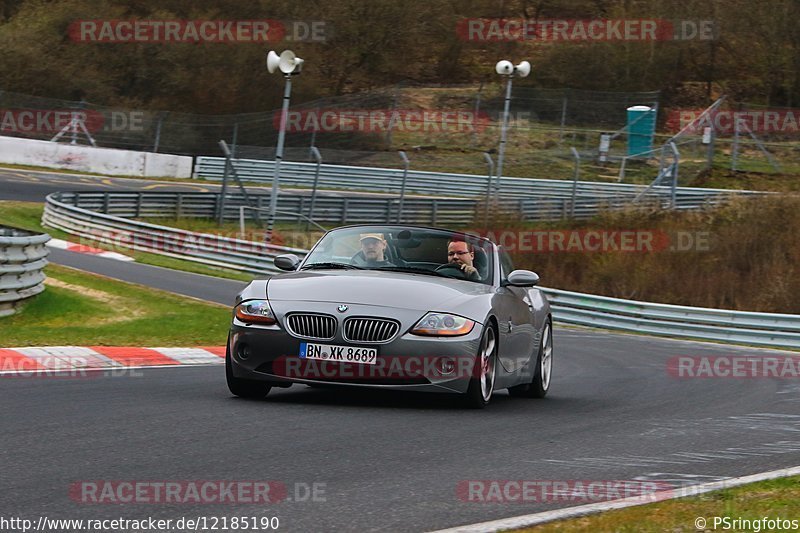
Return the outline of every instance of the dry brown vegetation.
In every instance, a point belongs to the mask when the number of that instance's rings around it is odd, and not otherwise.
[[[717,209],[691,212],[648,211],[628,211],[605,214],[591,221],[541,224],[534,229],[550,229],[554,228],[659,230],[673,236],[683,231],[693,235],[707,231],[708,250],[637,252],[586,252],[534,253],[517,251],[513,254],[517,268],[532,269],[539,273],[545,286],[622,298],[697,306],[768,312],[800,313],[800,210],[800,196],[773,196],[759,199],[739,199]],[[495,220],[491,227],[508,229],[530,230],[532,226],[505,216]]]

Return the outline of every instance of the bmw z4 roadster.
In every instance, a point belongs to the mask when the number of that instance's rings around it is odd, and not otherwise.
[[[230,391],[237,396],[262,399],[274,387],[288,387],[294,384],[365,387],[460,394],[469,407],[481,408],[488,404],[496,390],[507,389],[512,396],[543,398],[550,388],[553,359],[552,317],[547,299],[536,287],[540,277],[532,271],[515,270],[507,252],[488,239],[447,230],[401,225],[363,225],[341,227],[326,233],[303,259],[291,254],[275,257],[275,266],[288,272],[252,282],[237,297],[227,344],[226,375]]]

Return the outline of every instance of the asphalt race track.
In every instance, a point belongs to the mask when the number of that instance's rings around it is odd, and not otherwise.
[[[667,370],[669,360],[678,355],[715,356],[776,354],[763,350],[555,327],[554,384],[546,400],[513,399],[501,391],[485,411],[465,411],[448,397],[365,391],[344,391],[297,386],[272,392],[264,402],[234,399],[227,390],[222,367],[140,369],[122,376],[52,379],[0,378],[2,392],[0,506],[4,514],[30,518],[101,518],[278,516],[281,531],[425,531],[581,504],[566,497],[520,503],[465,502],[456,489],[465,480],[651,480],[677,485],[705,482],[800,465],[800,382],[796,379],[698,379],[673,377]],[[85,480],[273,480],[287,485],[287,501],[270,505],[226,504],[83,504],[70,499],[70,485]],[[242,283],[209,278],[54,250],[52,261],[221,303],[229,304]],[[0,177],[0,199],[42,197],[45,192],[78,188],[45,182],[11,191]],[[322,490],[315,501],[305,495],[314,482]]]

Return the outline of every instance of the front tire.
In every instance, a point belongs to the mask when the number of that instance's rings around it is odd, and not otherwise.
[[[497,360],[497,347],[495,331],[491,325],[487,325],[482,336],[479,349],[467,391],[464,396],[464,403],[468,408],[481,409],[488,405],[494,391]]]
[[[231,393],[239,397],[253,399],[260,399],[266,397],[271,390],[271,386],[259,381],[238,378],[233,375],[232,368],[232,363],[230,351],[230,341],[227,342],[225,363],[227,384]]]
[[[552,322],[550,318],[548,318],[543,329],[540,345],[536,361],[536,368],[531,382],[511,387],[508,390],[510,395],[515,397],[544,398],[549,391],[552,373],[553,355]]]

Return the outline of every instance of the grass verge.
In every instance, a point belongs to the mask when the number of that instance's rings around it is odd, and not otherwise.
[[[0,319],[0,347],[61,345],[158,346],[224,345],[231,311],[224,306],[208,303],[137,285],[127,283],[65,267],[50,265],[46,269],[47,278],[45,291],[24,303],[16,314]]]
[[[579,532],[691,532],[699,530],[754,531],[774,531],[779,529],[761,524],[756,525],[739,522],[737,527],[733,519],[743,519],[755,522],[764,519],[800,520],[800,476],[755,483],[740,487],[713,492],[698,496],[665,501],[577,518],[557,521],[517,531],[520,533]],[[728,526],[721,522],[714,526],[714,517],[730,519]],[[705,527],[697,527],[695,521],[699,518],[705,519]]]

